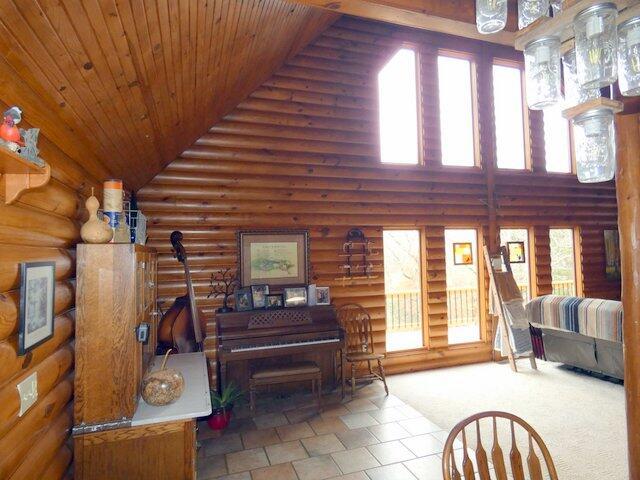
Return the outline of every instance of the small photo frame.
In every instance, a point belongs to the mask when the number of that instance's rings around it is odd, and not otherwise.
[[[244,288],[236,291],[234,295],[235,299],[236,311],[240,312],[245,311],[253,310],[253,305],[251,289],[249,288]]]
[[[253,285],[249,288],[251,289],[253,309],[257,309],[266,308],[266,298],[269,293],[269,285]]]
[[[282,294],[268,294],[270,295],[266,295],[266,309],[270,310],[271,309],[279,309],[284,307],[284,303],[283,296]]]
[[[468,242],[461,243],[453,243],[454,265],[473,265],[473,252],[472,243]]]
[[[53,337],[54,329],[55,274],[55,262],[25,262],[20,264],[20,322],[18,338],[18,354],[23,355],[44,342]]]
[[[308,302],[307,301],[307,287],[293,287],[289,288],[284,288],[284,304],[285,308],[306,306]]]
[[[330,287],[316,287],[316,305],[330,305],[331,301],[330,296]]]
[[[526,263],[526,259],[525,242],[521,241],[514,241],[510,242],[507,242],[507,247],[510,264],[519,264]]]

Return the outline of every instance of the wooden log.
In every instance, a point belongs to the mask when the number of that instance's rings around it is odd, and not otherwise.
[[[75,264],[73,252],[59,248],[32,247],[22,246],[16,244],[10,245],[6,244],[4,245],[0,244],[0,290],[2,292],[18,288],[20,283],[20,273],[19,262],[53,261],[56,265],[55,272],[56,280],[64,280],[73,276],[75,269]]]
[[[38,210],[12,205],[5,205],[0,201],[0,243],[17,245],[58,246],[65,248],[73,246],[79,239],[80,225],[69,218]]]
[[[4,340],[10,336],[17,334],[18,330],[19,320],[18,316],[20,300],[20,294],[19,290],[14,290],[0,294],[0,340]],[[73,282],[69,281],[58,281],[55,286],[55,293],[54,314],[58,315],[68,310],[73,306],[75,298],[75,290]]]
[[[80,205],[80,195],[74,190],[56,179],[52,179],[46,186],[38,189],[29,190],[22,194],[16,205],[32,207],[64,217],[71,218],[76,218]]]
[[[51,418],[56,418],[61,411],[66,410],[69,420],[67,428],[71,427],[71,416],[69,410],[65,408],[71,400],[73,391],[73,384],[71,379],[66,379],[61,382],[45,397],[27,413],[16,426],[0,439],[0,448],[4,454],[0,458],[0,478],[9,478],[17,469],[23,461],[25,456],[44,432],[55,425],[51,423]]]
[[[42,475],[42,478],[56,480],[64,478],[71,463],[73,455],[70,449],[66,446],[62,446],[57,452]]]
[[[20,408],[20,400],[17,388],[18,384],[30,375],[37,372],[38,390],[38,395],[40,399],[44,398],[61,380],[65,378],[70,371],[72,367],[74,359],[74,348],[70,345],[65,345],[56,351],[37,365],[12,379],[0,389],[0,438],[20,420],[18,416]]]
[[[638,152],[640,148],[640,115],[624,115],[617,117],[618,147],[616,179],[619,209],[618,223],[620,242],[622,281],[622,299],[625,316],[623,327],[624,349],[624,373],[626,401],[629,475],[629,479],[640,479],[640,285],[637,280],[640,273],[637,260],[640,253],[637,228],[640,223],[640,166],[638,162]]]
[[[32,368],[44,360],[72,337],[74,330],[74,321],[69,313],[55,318],[54,334],[52,338],[33,349],[24,356],[18,356],[17,336],[13,336],[6,340],[0,342],[0,386],[4,385],[10,379],[21,372]]]

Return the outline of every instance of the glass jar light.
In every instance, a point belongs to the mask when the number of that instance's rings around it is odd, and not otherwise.
[[[591,6],[578,14],[574,20],[578,82],[585,88],[600,88],[610,85],[617,80],[617,32],[616,25],[617,9],[614,3],[604,3]]]
[[[622,23],[618,27],[618,55],[619,85],[621,93],[626,96],[636,96],[640,95],[640,17],[635,17]]]
[[[539,18],[548,15],[549,9],[549,0],[518,0],[518,26],[521,30]]]
[[[614,115],[611,109],[604,107],[599,107],[588,111],[578,116],[573,119],[573,128],[575,140],[577,177],[580,182],[585,183],[605,182],[613,179],[615,171],[615,142]]]
[[[524,52],[525,62],[526,90],[527,104],[532,110],[540,110],[555,104],[561,99],[560,49],[560,41],[558,37],[549,36],[535,40],[526,45]]]
[[[576,56],[575,49],[571,49],[562,56],[563,73],[564,81],[564,103],[563,108],[569,108],[593,99],[599,98],[601,94],[598,88],[587,89],[582,87],[578,81],[576,69]]]
[[[507,19],[507,0],[476,0],[476,20],[477,28],[480,33],[487,34],[495,33],[504,29]]]
[[[552,15],[552,16],[556,16],[561,13],[562,9],[562,1],[564,0],[550,0]]]

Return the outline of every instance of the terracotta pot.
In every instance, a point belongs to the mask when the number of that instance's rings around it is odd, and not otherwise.
[[[232,416],[232,409],[223,410],[221,409],[217,409],[212,412],[212,414],[208,417],[207,422],[209,426],[212,430],[223,430],[228,426]]]

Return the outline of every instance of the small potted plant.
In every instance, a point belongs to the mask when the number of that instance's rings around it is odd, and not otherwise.
[[[212,407],[212,413],[207,420],[209,427],[213,430],[222,430],[226,428],[230,422],[234,403],[242,397],[242,392],[231,382],[223,388],[220,394],[214,390],[210,391]]]

